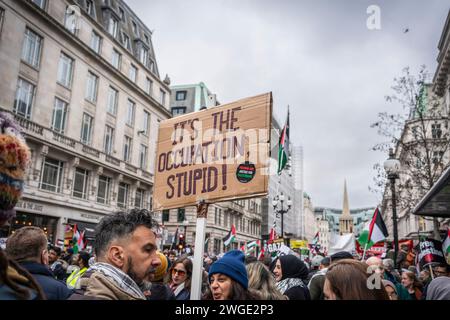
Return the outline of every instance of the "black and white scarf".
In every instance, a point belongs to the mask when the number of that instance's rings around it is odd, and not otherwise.
[[[142,291],[133,279],[132,279],[125,273],[121,270],[109,264],[99,262],[91,266],[89,270],[91,270],[102,273],[106,277],[114,283],[120,288],[132,296],[141,298],[145,300],[146,298]]]
[[[294,287],[304,287],[304,285],[303,281],[299,278],[286,278],[286,279],[279,281],[276,285],[279,291],[283,294],[288,290]]]

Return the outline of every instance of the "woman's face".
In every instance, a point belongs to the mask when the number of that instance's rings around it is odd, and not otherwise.
[[[178,285],[184,282],[187,278],[187,271],[184,266],[183,263],[177,263],[172,270],[172,279],[174,284]]]
[[[275,276],[275,280],[278,282],[279,281],[281,281],[283,274],[282,276],[282,271],[280,259],[277,260],[274,270],[273,271],[273,272]]]
[[[218,274],[213,274],[210,278],[210,286],[214,300],[228,300],[231,298],[232,284],[231,278],[223,274],[217,273]]]
[[[408,276],[406,273],[403,273],[402,275],[402,279],[401,281],[402,285],[406,288],[410,288],[412,286],[413,282]]]
[[[337,300],[337,298],[334,292],[332,291],[331,286],[331,285],[328,279],[325,279],[324,286],[324,296],[325,300]]]
[[[385,288],[386,291],[391,301],[392,300],[398,300],[398,297],[395,291],[390,285],[386,285]]]

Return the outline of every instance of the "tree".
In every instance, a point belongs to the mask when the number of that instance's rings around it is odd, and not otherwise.
[[[384,97],[388,103],[395,103],[402,106],[402,111],[398,113],[383,112],[378,114],[378,121],[370,126],[377,129],[379,135],[386,139],[372,148],[387,154],[389,148],[393,148],[401,164],[400,178],[397,183],[398,197],[398,206],[401,212],[409,214],[418,202],[433,185],[449,164],[449,144],[450,140],[448,128],[448,113],[442,100],[435,96],[432,91],[432,87],[428,80],[429,75],[425,66],[421,67],[417,75],[413,75],[408,67],[404,68],[401,76],[395,79],[392,88],[394,94]],[[376,174],[374,178],[374,187],[369,187],[372,191],[383,194],[383,206],[386,206],[388,194],[386,176],[382,164],[376,163],[374,167]],[[434,236],[439,240],[439,222],[435,217],[434,222]]]

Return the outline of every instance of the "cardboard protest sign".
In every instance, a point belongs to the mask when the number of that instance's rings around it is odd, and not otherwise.
[[[420,241],[417,248],[419,253],[417,258],[419,265],[420,269],[424,268],[431,264],[431,265],[436,264],[445,264],[446,262],[444,255],[442,251],[442,242],[433,239],[427,238]]]
[[[228,104],[172,118],[161,122],[157,146],[153,206],[156,211],[195,205],[201,200],[212,202],[231,200],[268,195],[270,134],[272,111],[272,93],[267,93]]]

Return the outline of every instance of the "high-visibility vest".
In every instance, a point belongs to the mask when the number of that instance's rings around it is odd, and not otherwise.
[[[67,279],[66,283],[68,288],[71,289],[80,289],[80,285],[79,280],[83,274],[87,271],[88,268],[84,267],[83,269],[75,269]]]

